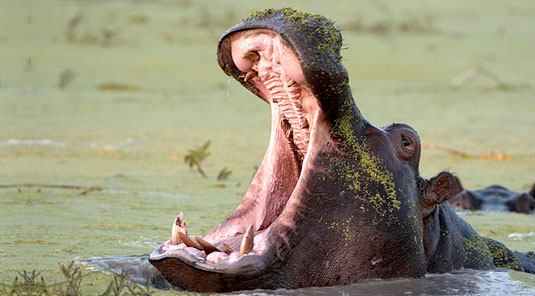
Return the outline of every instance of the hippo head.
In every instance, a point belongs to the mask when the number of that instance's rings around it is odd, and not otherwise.
[[[510,206],[511,211],[528,214],[532,214],[535,213],[535,197],[534,197],[528,193],[522,193],[518,194],[508,202],[509,208]]]
[[[427,265],[422,239],[422,207],[433,208],[434,200],[423,205],[420,199],[423,193],[439,200],[441,195],[450,194],[452,174],[444,173],[428,181],[421,178],[418,171],[420,143],[417,133],[406,124],[395,124],[382,128],[374,127],[362,117],[352,97],[347,73],[341,62],[342,37],[337,27],[324,17],[298,12],[291,9],[269,10],[255,13],[223,34],[218,45],[218,61],[224,71],[270,105],[272,118],[270,142],[265,155],[242,201],[231,215],[210,233],[193,241],[182,232],[153,252],[149,259],[168,281],[179,288],[195,291],[223,291],[262,288],[292,288],[346,284],[369,278],[419,277],[426,272]],[[175,223],[175,228],[185,230],[185,224],[181,215]]]
[[[482,202],[481,200],[476,198],[473,193],[467,190],[464,190],[458,194],[448,201],[455,209],[460,210],[469,210],[471,211],[480,210],[482,206]]]

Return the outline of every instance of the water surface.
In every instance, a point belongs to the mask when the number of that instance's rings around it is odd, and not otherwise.
[[[535,295],[535,275],[530,275],[523,273],[505,270],[481,271],[468,269],[463,271],[441,274],[428,274],[424,277],[415,279],[367,280],[351,285],[328,287],[315,287],[292,290],[281,289],[275,290],[259,290],[234,292],[226,295],[290,295],[294,296],[301,295],[363,295],[485,295]],[[107,270],[118,274],[127,273],[129,278],[142,285],[146,285],[148,278],[152,287],[160,289],[168,289],[172,286],[163,279],[148,261],[148,254],[139,256],[99,257],[84,259],[77,259],[77,263],[83,264],[95,270]]]

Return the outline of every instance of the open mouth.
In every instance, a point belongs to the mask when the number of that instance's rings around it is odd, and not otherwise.
[[[321,111],[304,77],[299,58],[291,47],[279,34],[267,29],[253,29],[235,32],[223,39],[220,50],[222,63],[229,63],[236,69],[237,77],[248,88],[252,87],[261,98],[270,104],[272,116],[270,142],[263,160],[248,190],[239,206],[228,218],[210,233],[203,237],[188,237],[186,222],[182,213],[173,221],[172,238],[151,254],[150,259],[153,263],[164,258],[174,257],[190,267],[204,271],[229,274],[255,274],[264,268],[268,261],[263,256],[279,237],[272,231],[275,225],[282,224],[286,227],[291,227],[291,222],[279,218],[286,210],[291,211],[292,196],[299,184],[304,168],[308,167],[310,155],[314,154],[311,143],[319,129],[317,124]]]

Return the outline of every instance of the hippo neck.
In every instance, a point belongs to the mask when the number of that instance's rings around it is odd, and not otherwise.
[[[362,116],[359,110],[354,102],[348,86],[349,97],[347,96],[340,98],[340,104],[335,108],[332,107],[326,110],[328,120],[331,124],[333,137],[339,141],[345,148],[346,152],[356,152],[356,146],[360,146],[365,140],[366,130],[370,125]]]

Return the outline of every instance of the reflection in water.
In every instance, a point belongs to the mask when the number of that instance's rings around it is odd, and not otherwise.
[[[85,259],[81,258],[73,260],[75,264],[81,264],[88,267],[91,270],[100,270],[104,269],[116,274],[125,274],[131,280],[141,285],[146,285],[148,279],[151,287],[161,289],[170,289],[171,286],[148,261],[148,255],[133,255],[131,256],[120,256],[98,257],[94,257]]]
[[[45,146],[65,148],[67,145],[66,143],[49,139],[8,139],[4,141],[0,141],[0,148],[6,146]],[[133,145],[141,142],[137,139],[128,137],[116,144],[102,144],[98,142],[80,142],[79,145],[88,147],[92,148],[96,148],[108,151],[121,151],[128,152],[127,146]]]
[[[95,148],[100,149],[111,152],[123,151],[124,152],[129,152],[128,146],[135,144],[136,144],[140,141],[134,138],[128,137],[127,138],[120,142],[116,144],[102,144],[98,142],[82,142],[81,145],[83,146],[87,146],[91,148]]]
[[[529,237],[535,237],[535,232],[531,232],[527,233],[512,233],[508,235],[508,238],[510,238],[514,240],[519,241]]]
[[[350,295],[535,295],[535,276],[507,270],[481,271],[472,270],[465,270],[457,272],[444,274],[429,274],[422,278],[412,279],[378,280],[369,280],[350,285],[329,287],[316,287],[293,290],[259,290],[228,293],[227,295]],[[169,289],[170,285],[148,261],[148,255],[134,255],[132,256],[102,257],[96,257],[85,259],[76,259],[75,263],[86,265],[95,270],[104,269],[119,274],[126,272],[129,278],[139,284],[145,285],[149,277],[152,288]],[[524,276],[528,279],[524,282],[513,278],[515,274]]]
[[[189,196],[182,194],[171,193],[161,192],[139,192],[124,190],[119,190],[107,189],[101,191],[104,193],[115,195],[132,195],[144,197],[163,197],[175,199],[182,199],[189,198]]]
[[[510,271],[487,271],[465,270],[459,272],[444,274],[429,274],[422,278],[412,279],[378,280],[373,280],[363,281],[359,283],[345,286],[325,287],[320,288],[316,287],[294,290],[254,291],[247,293],[233,293],[243,295],[535,295],[535,285],[528,286],[524,283],[513,279]]]
[[[0,141],[0,147],[5,146],[44,146],[61,147],[65,147],[65,143],[61,142],[59,142],[49,139],[9,139],[5,141]]]

